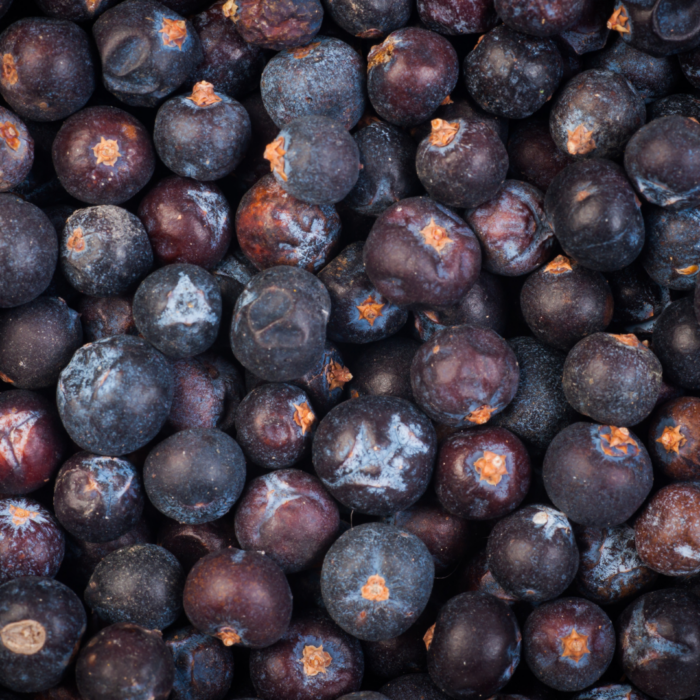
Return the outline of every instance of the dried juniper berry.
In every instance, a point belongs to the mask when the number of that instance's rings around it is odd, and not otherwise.
[[[609,30],[607,26],[607,21],[613,11],[613,0],[584,0],[582,12],[572,25],[559,34],[557,41],[564,49],[577,55],[585,54],[603,49],[609,36]]]
[[[635,334],[617,335],[605,333],[594,333],[578,342],[568,354],[563,373],[563,386],[567,399],[575,410],[601,423],[622,426],[634,425],[648,416],[656,404],[661,386],[662,366],[655,354],[639,341]]]
[[[687,80],[696,88],[700,86],[700,52],[696,49],[693,51],[683,53],[679,56],[679,60],[682,71]]]
[[[649,426],[647,444],[652,461],[666,476],[675,481],[697,481],[700,477],[700,399],[690,396],[685,396],[665,403],[653,412]]]
[[[365,396],[341,404],[332,410],[320,423],[313,442],[313,462],[316,473],[330,493],[345,506],[373,515],[386,515],[409,507],[423,495],[431,479],[437,447],[435,431],[429,419],[409,402],[399,398],[387,396]]]
[[[138,214],[146,229],[157,260],[162,264],[187,263],[210,269],[224,257],[233,236],[233,223],[228,202],[218,187],[212,183],[201,183],[188,178],[170,177],[161,181],[147,193],[139,205]]]
[[[168,519],[161,526],[158,532],[157,543],[175,555],[186,573],[190,571],[196,562],[208,554],[223,550],[230,546],[237,546],[230,518],[223,518],[215,521],[198,524],[182,524]]]
[[[65,450],[65,438],[53,405],[43,397],[30,391],[14,390],[0,393],[0,495],[21,495],[29,493],[48,483],[58,469],[63,458]]]
[[[560,350],[568,351],[582,338],[596,332],[604,331],[613,319],[613,295],[607,281],[601,273],[581,266],[573,259],[561,255],[529,276],[521,289],[520,304],[524,319],[535,337],[542,342]]]
[[[695,515],[700,504],[700,486],[692,481],[684,483],[673,483],[660,489],[645,506],[635,523],[635,542],[637,550],[644,564],[653,570],[668,576],[682,576],[700,572],[700,534],[697,529]]]
[[[164,356],[142,339],[131,336],[114,336],[84,346],[78,350],[60,376],[57,391],[57,406],[64,426],[73,440],[83,449],[100,454],[118,456],[132,452],[145,445],[156,436],[167,418],[172,400],[172,378],[170,368]]]
[[[433,681],[441,690],[456,700],[491,696],[506,684],[519,664],[521,652],[521,635],[515,616],[507,605],[493,596],[481,593],[464,593],[450,599],[441,609],[433,629],[428,649],[428,670]]]
[[[76,664],[76,681],[80,696],[86,700],[118,700],[128,694],[132,700],[166,700],[172,690],[174,679],[174,658],[157,630],[149,630],[132,623],[119,623],[109,626],[97,633],[82,649]]]
[[[21,497],[4,497],[0,498],[0,585],[23,576],[41,576],[49,578],[56,576],[64,558],[65,546],[65,537],[62,529],[51,513],[38,502],[33,499]]]
[[[129,105],[153,107],[188,80],[203,58],[202,45],[191,23],[156,0],[128,0],[103,13],[93,26],[93,34],[100,56],[103,68],[102,76],[105,87],[119,99]]]
[[[300,470],[286,469],[262,476],[249,483],[245,494],[236,509],[235,522],[236,538],[244,550],[262,551],[280,566],[286,574],[305,570],[320,563],[325,553],[337,536],[340,522],[338,508],[335,502],[315,477]]]
[[[85,603],[107,623],[129,622],[145,628],[162,630],[174,622],[181,612],[184,577],[182,567],[174,556],[163,548],[153,544],[138,544],[120,549],[105,556],[95,569],[85,591]]]
[[[63,584],[48,578],[29,576],[15,579],[0,586],[0,684],[9,690],[22,693],[36,692],[46,690],[58,684],[75,655],[86,628],[86,614],[80,599],[73,591]]]
[[[67,220],[61,236],[60,259],[61,270],[71,285],[81,293],[97,297],[112,297],[132,291],[138,283],[150,270],[153,264],[153,254],[147,233],[143,225],[135,215],[118,206],[103,205],[75,211]]]
[[[124,459],[95,455],[85,452],[80,452],[69,459],[61,468],[55,480],[53,503],[56,516],[63,527],[73,536],[80,540],[90,542],[108,542],[124,535],[136,526],[142,515],[144,504],[144,496],[141,476],[135,465]]]
[[[697,641],[700,630],[700,600],[690,592],[674,589],[666,589],[648,593],[636,599],[621,615],[618,622],[619,648],[624,674],[639,690],[658,700],[678,700],[692,696],[700,682],[700,649]]]
[[[195,524],[209,522],[225,515],[240,496],[245,482],[245,461],[238,443],[225,433],[215,428],[194,428],[179,432],[156,445],[147,457],[144,467],[144,481],[149,500],[161,512],[177,522]]]
[[[549,687],[559,691],[577,691],[587,687],[599,679],[611,663],[615,649],[615,634],[612,623],[604,611],[594,603],[581,598],[564,598],[543,604],[529,615],[523,630],[524,655],[529,667],[537,678]]]
[[[417,7],[421,22],[429,29],[444,35],[457,35],[487,32],[494,27],[498,20],[492,0],[418,0]]]
[[[679,115],[696,118],[700,118],[700,98],[689,94],[681,93],[668,96],[654,101],[648,104],[647,109],[647,121],[670,115]]]
[[[300,377],[312,369],[323,353],[326,327],[330,313],[330,297],[323,284],[316,278],[304,270],[292,267],[278,266],[261,272],[252,279],[236,302],[230,336],[234,356],[247,369],[263,379],[270,381],[284,381]]]
[[[210,554],[199,560],[191,570],[186,580],[183,603],[186,614],[192,623],[199,631],[218,638],[227,646],[240,645],[251,648],[262,648],[272,645],[282,637],[288,628],[292,611],[292,595],[284,573],[272,560],[258,552],[248,552],[230,547],[222,551]]]
[[[165,644],[171,651],[175,665],[175,672],[171,700],[223,700],[232,686],[234,674],[234,661],[232,653],[218,641],[207,635],[202,634],[190,626],[169,631],[164,637]]]
[[[407,24],[411,15],[412,6],[409,0],[391,0],[387,3],[382,0],[361,0],[357,3],[350,0],[325,0],[324,5],[331,18],[340,28],[357,37],[365,39],[374,39],[383,37],[395,30],[399,29]]]
[[[364,62],[356,51],[344,42],[332,37],[319,37],[312,43],[289,50],[283,50],[268,62],[262,74],[260,89],[265,110],[279,128],[299,117],[311,115],[325,116],[335,120],[349,129],[357,124],[365,110],[365,81]]]
[[[488,566],[488,554],[486,549],[482,549],[473,557],[467,560],[465,565],[460,574],[458,588],[462,592],[476,592],[487,593],[510,605],[517,602],[518,598],[508,592],[501,586],[496,581]]]
[[[59,180],[68,193],[80,201],[92,204],[120,204],[131,198],[147,184],[155,170],[155,155],[149,133],[138,120],[123,110],[106,106],[100,106],[83,109],[64,122],[53,143],[52,150],[53,161]]]
[[[579,555],[571,525],[563,513],[548,506],[530,505],[523,508],[499,521],[493,529],[488,541],[488,566],[496,581],[509,593],[522,600],[535,603],[557,598],[573,581],[579,565]]]
[[[465,83],[471,97],[487,112],[511,119],[522,119],[533,114],[551,98],[562,79],[564,63],[555,43],[549,39],[529,36],[502,25],[482,36],[473,50],[468,54],[464,64]]]
[[[58,241],[55,229],[46,214],[36,206],[12,194],[0,194],[0,286],[0,308],[8,308],[28,303],[44,292],[51,282],[55,270],[58,257]]]
[[[439,202],[448,206],[472,208],[482,204],[496,195],[504,181],[508,170],[508,158],[506,149],[494,129],[481,121],[458,119],[451,121],[433,119],[431,133],[421,143],[417,151],[416,166],[418,177],[430,195]]]
[[[531,184],[507,179],[494,197],[465,213],[465,218],[476,234],[482,246],[484,269],[495,274],[507,276],[519,276],[531,272],[549,259],[555,243],[554,235],[544,213],[544,194]]]
[[[0,192],[11,190],[21,183],[29,173],[34,161],[34,141],[24,123],[10,110],[0,107]]]
[[[330,700],[359,689],[364,671],[363,652],[359,641],[346,633],[322,613],[311,613],[294,620],[281,640],[272,646],[251,654],[250,665],[251,680],[260,698],[267,700],[303,700],[312,697],[318,700]]]
[[[432,589],[434,572],[433,560],[426,546],[416,536],[387,524],[369,523],[351,529],[340,537],[328,551],[323,564],[321,582],[324,603],[328,612],[337,624],[347,632],[360,639],[370,641],[392,638],[406,631],[424,610]]]
[[[686,297],[673,302],[666,307],[655,323],[653,339],[653,350],[661,362],[667,380],[685,389],[700,389],[700,328],[696,315],[692,298]]]
[[[27,304],[0,312],[0,336],[3,340],[0,346],[0,378],[19,389],[37,389],[51,386],[55,384],[61,371],[69,362],[73,354],[82,345],[83,335],[79,314],[68,306],[62,299],[54,297],[40,297]]]
[[[41,122],[56,121],[67,117],[83,107],[93,93],[95,82],[95,69],[92,57],[92,51],[85,31],[72,22],[64,20],[39,17],[26,17],[10,25],[0,36],[0,53],[2,57],[2,70],[0,74],[0,93],[13,110],[22,117]]]
[[[495,0],[495,9],[501,19],[506,25],[519,32],[541,37],[556,35],[566,30],[578,20],[584,8],[584,0],[560,0],[554,3],[544,3],[539,0]]]
[[[435,475],[434,488],[440,502],[450,513],[465,518],[478,520],[499,518],[515,510],[529,490],[531,473],[530,460],[526,449],[520,440],[506,429],[497,427],[486,427],[456,433],[445,439],[440,446]]]
[[[266,147],[265,154],[277,183],[289,194],[306,203],[320,205],[338,203],[355,187],[360,171],[359,150],[355,141],[340,122],[321,115],[310,115],[297,118],[285,124],[275,139]]]
[[[211,83],[203,81],[195,84],[191,95],[170,98],[160,108],[156,116],[153,135],[156,151],[167,167],[178,175],[202,181],[217,180],[231,173],[241,162],[250,144],[251,134],[250,118],[242,105],[222,92],[217,92]]]
[[[37,4],[45,15],[59,19],[66,19],[75,22],[81,22],[95,18],[110,7],[115,5],[120,0],[91,0],[89,3],[84,0],[37,0]]]
[[[492,330],[466,326],[447,327],[434,335],[429,342],[423,344],[414,357],[411,368],[411,383],[416,402],[433,420],[457,427],[466,427],[485,424],[492,416],[505,408],[515,395],[518,386],[519,372],[516,356],[504,340]]]
[[[262,270],[279,265],[296,266],[315,273],[328,261],[338,246],[341,230],[341,220],[333,204],[309,204],[288,194],[272,173],[260,179],[243,197],[236,212],[236,236],[242,251],[257,268]]]
[[[459,70],[457,55],[450,42],[439,34],[416,27],[409,27],[392,32],[381,44],[373,47],[369,53],[367,85],[370,102],[379,116],[389,122],[398,126],[415,126],[426,120],[452,91],[456,86]]]
[[[427,630],[434,620],[435,613],[430,604],[414,624],[404,633],[391,639],[370,642],[365,640],[362,644],[367,672],[381,679],[395,679],[397,686],[402,679],[398,677],[402,674],[418,675],[428,683],[419,684],[423,688],[432,683],[426,673],[427,657],[425,643],[423,639]],[[388,684],[381,688],[383,693],[388,691]]]
[[[638,261],[631,265],[606,276],[613,294],[614,304],[613,322],[623,325],[632,326],[644,324],[650,321],[654,323],[663,310],[670,302],[670,291],[655,283],[646,273]]]
[[[695,119],[677,115],[672,115],[653,120],[636,132],[625,149],[624,163],[626,172],[637,190],[646,201],[674,211],[700,205],[700,171],[697,166],[700,149],[700,126]]]
[[[393,304],[383,297],[371,283],[365,271],[363,259],[363,242],[356,242],[347,247],[326,266],[320,272],[318,276],[328,290],[331,298],[331,313],[327,329],[327,335],[332,341],[354,343],[366,343],[381,340],[396,333],[406,322],[408,315],[406,310]]]
[[[641,506],[651,490],[653,482],[652,464],[644,445],[627,428],[578,422],[565,428],[551,442],[544,459],[543,474],[545,487],[552,502],[574,522],[591,527],[608,527],[622,524]]]
[[[565,253],[582,265],[591,269],[606,272],[618,270],[630,264],[641,252],[644,241],[644,223],[633,189],[621,168],[610,161],[595,159],[570,164],[554,178],[545,196],[545,211],[549,222]]]
[[[636,550],[634,528],[626,524],[614,527],[602,528],[581,527],[575,528],[575,535],[580,554],[579,568],[575,581],[575,586],[580,595],[600,605],[614,604],[636,596],[649,588],[657,580],[658,575],[644,564]]]
[[[91,342],[115,335],[136,335],[137,332],[133,318],[131,299],[123,297],[97,297],[83,296],[75,303],[75,309],[79,314],[83,329],[83,339],[87,342]]]
[[[481,261],[481,253],[477,239],[467,224],[450,210],[426,197],[416,197],[401,201],[391,206],[377,219],[363,249],[363,256],[367,275],[380,293],[390,301],[400,306],[417,305],[448,305],[457,303],[477,280]]]
[[[642,693],[631,685],[623,683],[621,684],[597,685],[576,695],[574,700],[645,700],[647,696]]]

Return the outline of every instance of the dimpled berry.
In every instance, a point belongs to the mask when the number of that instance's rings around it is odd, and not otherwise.
[[[347,632],[362,640],[375,641],[395,637],[407,630],[424,610],[432,589],[434,572],[432,557],[424,544],[416,536],[387,524],[371,523],[352,528],[338,539],[330,549],[324,560],[321,577],[323,600],[327,610],[336,623]]]

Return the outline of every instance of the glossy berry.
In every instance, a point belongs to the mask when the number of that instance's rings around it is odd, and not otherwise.
[[[225,515],[240,496],[245,480],[245,462],[241,449],[234,439],[216,428],[194,428],[179,432],[156,445],[147,457],[143,473],[146,491],[151,502],[160,512],[180,523],[198,524],[212,521]]]
[[[564,598],[544,604],[537,608],[528,618],[523,631],[525,659],[536,677],[548,686],[560,691],[572,691],[581,690],[599,679],[611,663],[615,649],[615,635],[612,623],[603,610],[592,602],[579,598]]]
[[[202,632],[218,638],[227,646],[240,645],[252,648],[263,648],[275,643],[283,636],[289,625],[292,609],[292,597],[289,585],[282,571],[273,561],[258,552],[247,552],[231,547],[220,552],[210,554],[198,561],[190,572],[186,580],[183,603],[186,614],[194,626]]]
[[[548,506],[532,505],[523,508],[499,521],[493,529],[488,541],[488,566],[497,582],[509,593],[529,602],[541,602],[558,597],[573,581],[579,565],[579,555],[571,525],[564,514]]]
[[[11,190],[21,183],[29,173],[34,161],[34,141],[24,123],[12,111],[0,107],[0,192]]]
[[[688,389],[700,388],[700,328],[692,299],[685,297],[673,302],[666,307],[655,324],[654,341],[653,349],[662,364],[666,378],[678,386]]]
[[[108,542],[124,535],[137,525],[143,512],[144,498],[142,480],[139,472],[133,464],[124,459],[92,455],[84,451],[71,457],[61,468],[57,476],[54,489],[54,510],[59,521],[70,534],[85,542]]]
[[[343,403],[332,410],[320,423],[313,442],[313,459],[314,469],[326,488],[345,506],[373,515],[386,515],[406,508],[416,502],[425,491],[431,478],[437,443],[434,429],[427,417],[413,405],[402,399],[386,396],[366,396]]]
[[[323,600],[327,610],[336,623],[347,632],[360,639],[371,641],[392,638],[407,630],[425,608],[432,588],[434,572],[432,557],[424,544],[416,536],[386,524],[370,523],[352,528],[338,539],[330,549],[324,560],[321,578]]]
[[[686,396],[669,401],[654,411],[649,425],[647,445],[654,465],[661,469],[666,476],[675,481],[696,481],[700,476],[698,451],[700,444],[698,433],[700,426],[700,398]]]
[[[0,589],[0,684],[9,690],[21,693],[36,692],[46,690],[58,684],[75,655],[86,628],[86,615],[80,599],[73,591],[63,584],[48,578],[31,576],[19,578],[4,584]]]
[[[60,376],[57,391],[57,405],[64,427],[79,446],[93,452],[115,456],[126,454],[143,446],[156,436],[168,416],[172,399],[172,373],[165,358],[144,340],[130,336],[114,336],[84,346],[78,350]]]

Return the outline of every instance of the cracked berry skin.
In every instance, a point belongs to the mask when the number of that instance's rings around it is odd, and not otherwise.
[[[488,31],[494,27],[498,21],[492,0],[418,0],[417,5],[418,11],[421,21],[427,29],[445,35],[459,35],[476,33],[481,34]]]
[[[700,154],[700,126],[694,119],[679,115],[669,115],[653,120],[638,130],[630,140],[624,154],[625,169],[636,190],[650,203],[674,211],[700,206],[700,169],[697,165]]]
[[[410,0],[392,0],[388,2],[373,0],[361,0],[357,2],[350,0],[324,0],[325,9],[334,22],[342,29],[356,37],[366,39],[374,39],[381,38],[394,31],[403,27],[408,23],[411,16],[412,6]]]
[[[155,446],[149,454],[144,465],[144,481],[149,500],[163,514],[179,523],[197,524],[209,522],[224,516],[231,508],[243,491],[246,469],[244,456],[237,442],[227,434],[215,428],[193,428],[176,433]]]
[[[102,79],[105,87],[121,101],[131,106],[154,107],[164,98],[189,79],[203,58],[201,41],[190,22],[155,0],[128,0],[104,12],[93,25],[93,34],[100,56],[103,69]]]
[[[97,633],[82,649],[76,665],[76,679],[80,697],[86,700],[116,700],[128,696],[133,700],[166,700],[173,686],[175,672],[173,657],[158,630],[148,630],[133,623],[118,623],[109,626]]]
[[[169,177],[162,180],[146,194],[138,208],[138,215],[146,229],[157,261],[162,265],[174,263],[187,263],[211,269],[225,256],[233,236],[233,223],[229,203],[219,188],[214,183],[202,183],[189,178]]]
[[[416,27],[407,27],[393,32],[379,45],[373,47],[368,58],[367,88],[370,102],[379,116],[389,122],[398,126],[417,126],[431,115],[456,86],[459,70],[457,54],[449,41],[437,33]]]
[[[55,577],[63,561],[65,550],[65,534],[54,516],[38,502],[30,498],[0,496],[0,585],[23,576],[41,576],[49,578]]]
[[[507,152],[496,131],[488,124],[472,119],[458,119],[446,122],[452,127],[457,126],[457,132],[447,145],[433,142],[439,133],[433,126],[433,132],[420,143],[416,157],[416,166],[418,177],[430,196],[442,204],[453,207],[470,208],[481,205],[496,196],[504,182],[508,168]]]
[[[455,700],[473,700],[492,696],[506,684],[519,664],[521,653],[521,634],[515,616],[506,604],[491,595],[471,592],[452,597],[441,609],[435,624],[433,637],[428,650],[428,670],[433,681],[440,689]]]
[[[235,413],[235,425],[237,438],[248,459],[255,464],[268,469],[280,469],[290,467],[297,463],[309,450],[318,420],[307,393],[299,387],[280,383],[270,383],[256,387],[243,398]]]
[[[285,633],[289,626],[292,610],[292,594],[284,573],[271,559],[257,552],[248,552],[230,547],[224,550],[207,555],[198,561],[191,570],[186,581],[183,601],[185,612],[193,625],[202,632],[221,639],[226,646],[239,645],[254,649],[266,648],[278,641]]]
[[[61,371],[69,362],[73,354],[82,345],[83,335],[79,314],[68,306],[60,297],[40,297],[27,304],[0,312],[0,336],[3,340],[0,346],[0,377],[19,389],[36,389],[50,387],[55,384]]]
[[[535,676],[549,687],[559,691],[577,691],[588,687],[602,676],[612,661],[615,649],[615,632],[610,618],[598,605],[582,598],[569,597],[549,602],[540,606],[529,615],[523,630],[523,643],[525,660]]]
[[[670,479],[677,481],[693,481],[700,480],[700,399],[690,396],[685,396],[670,401],[655,409],[649,424],[647,443],[652,462]]]
[[[666,589],[648,593],[635,600],[622,614],[618,622],[618,641],[623,669],[626,676],[637,688],[656,700],[680,700],[694,694],[700,681],[700,647],[698,640],[700,633],[700,600],[690,592],[676,589]]]
[[[331,299],[331,312],[327,329],[327,336],[333,341],[359,344],[379,341],[393,335],[403,327],[408,317],[408,312],[385,299],[376,289],[367,276],[363,260],[363,242],[358,241],[345,248],[319,272],[318,277],[328,289]]]
[[[131,336],[114,336],[84,346],[78,350],[60,376],[57,391],[57,406],[64,426],[73,440],[83,449],[100,454],[119,456],[132,452],[145,445],[158,434],[169,414],[173,392],[171,370],[165,357],[142,339]]]
[[[23,121],[15,114],[7,109],[0,107],[0,123],[3,127],[2,136],[0,142],[0,192],[11,190],[21,183],[28,175],[34,162],[34,141]]]
[[[232,686],[234,674],[234,661],[232,653],[218,641],[199,632],[191,626],[186,626],[165,633],[163,640],[172,653],[175,666],[173,689],[170,696],[171,700],[223,700]]]
[[[331,700],[359,689],[364,671],[364,659],[360,642],[346,633],[323,614],[316,612],[295,619],[283,637],[274,646],[251,653],[250,666],[251,680],[259,697],[265,700],[305,700],[312,697],[318,700]]]
[[[586,268],[605,272],[620,270],[634,261],[642,250],[644,242],[644,222],[631,185],[621,168],[609,160],[595,160],[572,163],[555,177],[545,195],[545,213],[564,252]]]
[[[314,470],[330,493],[345,506],[370,515],[387,515],[411,506],[423,495],[431,479],[437,448],[437,440],[434,428],[428,418],[409,402],[399,398],[387,396],[366,396],[342,403],[325,416],[319,425],[311,448]]]
[[[50,481],[62,462],[66,448],[64,433],[52,404],[37,393],[23,390],[11,390],[0,393],[0,443],[3,447],[0,457],[0,495],[22,495],[30,493]]]
[[[434,335],[429,342],[423,344],[414,357],[411,368],[411,383],[416,404],[436,422],[461,428],[484,424],[493,414],[503,410],[514,397],[518,387],[519,371],[516,356],[506,342],[494,331],[465,325],[445,328]]]
[[[693,299],[685,297],[671,303],[663,310],[654,327],[653,346],[654,351],[663,365],[664,373],[668,381],[686,389],[700,389],[700,329],[694,308]]]
[[[544,194],[532,185],[514,180],[506,180],[495,196],[488,201],[465,213],[465,218],[476,234],[482,246],[484,269],[492,273],[505,276],[518,276],[530,273],[549,259],[555,244],[555,238],[544,213]]]
[[[662,366],[655,354],[637,340],[636,336],[618,336],[607,333],[594,333],[578,342],[569,353],[565,362],[562,382],[566,398],[575,410],[601,423],[619,426],[635,425],[646,418],[654,408],[661,388]]]
[[[82,324],[84,341],[91,342],[115,335],[137,335],[133,317],[131,299],[123,297],[98,297],[82,296],[75,304],[76,310],[80,315],[80,320]]]
[[[61,19],[51,19],[40,17],[28,17],[12,23],[0,36],[0,55],[13,57],[14,72],[0,78],[0,93],[12,109],[21,117],[40,122],[58,121],[67,117],[82,108],[91,96],[95,86],[95,68],[93,63],[91,46],[85,31],[72,22]]]
[[[265,109],[277,127],[281,128],[291,121],[302,116],[319,115],[334,119],[349,129],[357,124],[365,110],[365,67],[363,59],[351,46],[336,38],[321,36],[307,46],[300,46],[292,50],[282,50],[268,62],[263,72],[260,84],[261,95]]]
[[[487,112],[511,119],[524,119],[540,109],[556,90],[563,77],[564,63],[556,44],[551,39],[529,36],[502,25],[488,32],[468,55],[464,63],[464,81],[471,97]]]
[[[626,524],[620,526],[603,528],[575,527],[576,542],[580,552],[580,564],[574,585],[580,595],[600,605],[607,605],[629,600],[650,588],[658,578],[658,574],[644,565],[636,549],[634,528]]]
[[[573,522],[590,527],[609,527],[622,524],[634,514],[650,493],[653,483],[653,470],[650,458],[642,442],[626,429],[581,422],[577,422],[565,428],[551,442],[545,457],[542,472],[547,493],[552,502]]]
[[[524,507],[499,521],[491,532],[487,546],[488,566],[495,579],[507,592],[521,600],[536,603],[557,598],[573,582],[579,566],[579,554],[570,522],[562,513],[549,506],[532,505]]]
[[[83,541],[99,543],[112,541],[132,530],[141,519],[145,501],[141,475],[133,464],[124,459],[94,455],[87,452],[79,452],[65,462],[59,471],[54,487],[53,504],[57,519],[69,534]]]
[[[331,304],[329,295],[324,285],[308,271],[279,265],[259,273],[248,283],[236,302],[230,336],[231,345],[235,358],[247,369],[263,379],[270,381],[284,381],[296,379],[313,369],[323,353],[326,327],[330,313]]]
[[[150,180],[155,168],[155,154],[148,131],[138,120],[123,110],[106,106],[84,108],[64,122],[53,143],[52,150],[53,163],[60,182],[68,193],[80,201],[90,204],[121,204],[137,194]],[[111,148],[100,159],[101,151],[107,142]]]
[[[287,574],[307,570],[320,563],[324,555],[337,536],[340,523],[337,505],[316,477],[296,469],[285,469],[264,475],[251,481],[236,509],[235,520],[236,538],[244,550],[262,551],[276,563]]]
[[[58,257],[58,240],[54,226],[44,212],[36,206],[12,194],[0,194],[0,268],[2,272],[0,279],[0,308],[9,308],[28,303],[40,295],[50,284],[55,271]]]
[[[259,271],[281,265],[295,266],[312,273],[317,272],[332,256],[338,246],[341,232],[341,220],[333,204],[309,204],[290,195],[279,183],[272,173],[260,179],[242,198],[236,213],[236,236],[242,251]]]
[[[130,292],[148,274],[153,264],[153,252],[145,229],[139,218],[124,208],[108,205],[79,209],[69,217],[61,235],[60,260],[61,270],[71,285],[81,293],[95,297],[113,297]]]
[[[500,518],[516,509],[529,490],[531,474],[530,460],[526,448],[520,440],[506,429],[497,427],[484,427],[456,433],[450,436],[441,443],[435,474],[434,487],[441,504],[451,513],[463,518],[479,520]]]
[[[433,586],[434,564],[428,549],[417,536],[384,523],[369,523],[351,528],[336,541],[325,556],[321,576],[321,585],[324,603],[329,614],[340,627],[353,636],[365,641],[375,641],[393,638],[405,632],[425,609]]]
[[[596,158],[616,158],[621,154],[630,138],[646,121],[646,112],[642,96],[634,89],[623,75],[606,70],[591,69],[580,73],[566,83],[554,102],[550,116],[550,132],[557,146],[577,160]]]
[[[457,303],[478,279],[482,254],[478,242],[469,226],[449,209],[426,197],[416,197],[403,200],[391,206],[377,219],[363,248],[363,257],[367,275],[378,291],[391,302],[400,306],[423,305],[449,305]]]
[[[86,613],[78,596],[65,585],[49,578],[34,576],[26,576],[9,581],[0,587],[0,677],[0,682],[5,689],[20,693],[32,693],[48,690],[59,683],[65,671],[77,653],[78,647],[86,628]],[[26,626],[12,627],[24,621]]]

